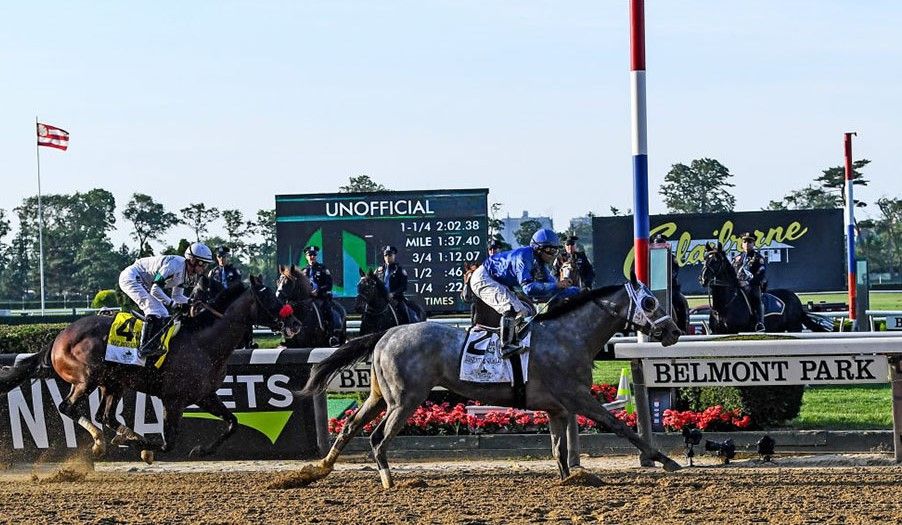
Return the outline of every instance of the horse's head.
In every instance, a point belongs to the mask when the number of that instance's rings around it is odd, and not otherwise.
[[[703,267],[699,278],[699,282],[702,286],[706,287],[722,285],[728,281],[729,276],[733,270],[721,243],[716,244],[706,243]]]
[[[312,287],[306,275],[298,269],[295,265],[287,266],[280,265],[276,291],[276,298],[280,301],[284,303],[298,302],[311,297],[312,293]]]
[[[625,312],[621,312],[621,316],[636,326],[639,331],[660,340],[663,346],[669,346],[676,343],[682,332],[651,291],[644,284],[637,280],[633,274],[629,283],[625,285],[629,301]]]
[[[358,291],[357,301],[369,304],[380,298],[387,300],[387,292],[383,284],[371,269],[366,274],[363,270],[359,270],[360,278],[357,285],[357,293]]]
[[[250,276],[250,288],[255,300],[254,307],[255,324],[266,326],[275,331],[281,331],[288,338],[295,336],[302,328],[300,321],[295,317],[292,307],[281,302],[271,288],[264,285],[261,276]]]

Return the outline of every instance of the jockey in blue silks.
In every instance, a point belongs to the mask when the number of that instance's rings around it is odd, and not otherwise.
[[[529,246],[496,254],[486,259],[482,265],[474,271],[469,284],[473,292],[485,303],[502,315],[501,323],[502,357],[506,358],[524,349],[519,343],[518,326],[527,317],[535,313],[533,306],[519,299],[513,290],[519,290],[529,298],[539,302],[562,298],[570,297],[580,292],[579,288],[573,286],[569,279],[556,279],[549,265],[554,261],[562,247],[557,235],[552,230],[542,228],[533,235]]]

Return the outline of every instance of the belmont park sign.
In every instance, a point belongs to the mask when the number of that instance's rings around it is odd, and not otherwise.
[[[887,383],[889,370],[886,355],[828,355],[830,356],[763,357],[720,359],[709,358],[683,359],[643,359],[644,376],[649,387],[673,387],[714,385],[721,386],[808,385],[854,383]]]

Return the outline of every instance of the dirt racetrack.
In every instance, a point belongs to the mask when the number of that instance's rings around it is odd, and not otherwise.
[[[382,491],[377,474],[369,464],[344,464],[329,477],[309,487],[289,490],[267,490],[266,485],[301,463],[289,462],[159,464],[149,467],[132,464],[103,464],[83,476],[69,470],[60,475],[58,465],[35,472],[21,469],[0,474],[0,520],[4,523],[308,523],[333,524],[406,523],[653,523],[902,523],[902,468],[891,465],[886,456],[782,458],[767,466],[748,459],[726,467],[701,459],[708,464],[669,475],[658,469],[634,469],[635,458],[589,459],[583,463],[602,480],[600,486],[564,486],[556,479],[551,461],[395,464],[397,487],[390,491]]]

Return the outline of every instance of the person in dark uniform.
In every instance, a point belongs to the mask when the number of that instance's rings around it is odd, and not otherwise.
[[[242,276],[239,270],[231,263],[230,254],[230,249],[226,246],[219,246],[216,251],[217,266],[210,270],[207,275],[212,296],[215,297],[220,293],[236,283],[241,282]]]
[[[566,278],[570,279],[573,285],[583,290],[591,289],[593,285],[595,277],[594,269],[585,253],[579,249],[578,241],[578,237],[574,236],[569,236],[564,243],[564,252],[555,260],[554,267],[555,274],[560,278]]]
[[[323,263],[318,261],[319,247],[315,246],[307,246],[304,251],[308,265],[300,271],[308,278],[312,287],[312,297],[322,306],[321,311],[329,313],[324,319],[327,325],[325,328],[327,333],[331,334],[329,340],[329,346],[338,346],[343,323],[335,305],[332,300],[332,295],[333,280],[330,272]]]
[[[410,310],[417,311],[413,305],[410,305],[404,295],[407,290],[408,284],[408,278],[406,270],[396,262],[397,249],[393,246],[388,245],[384,247],[383,252],[384,263],[375,270],[375,274],[378,279],[382,281],[391,299],[395,300],[399,304],[406,307],[406,310]],[[410,322],[415,322],[415,319],[409,319]]]
[[[219,246],[216,251],[217,266],[210,270],[207,275],[207,280],[209,289],[210,297],[214,298],[224,291],[242,280],[242,276],[239,270],[231,263],[230,250],[228,246]],[[239,348],[257,348],[258,346],[253,340],[253,331],[251,328],[246,334]]]
[[[502,251],[504,247],[500,241],[496,239],[491,239],[487,244],[487,248],[488,256],[490,257]]]
[[[747,231],[741,236],[742,244],[742,251],[733,259],[732,264],[735,271],[740,285],[747,294],[749,299],[751,309],[756,321],[755,330],[759,332],[766,331],[763,321],[764,311],[761,295],[766,288],[766,272],[767,260],[755,249],[756,237]]]

